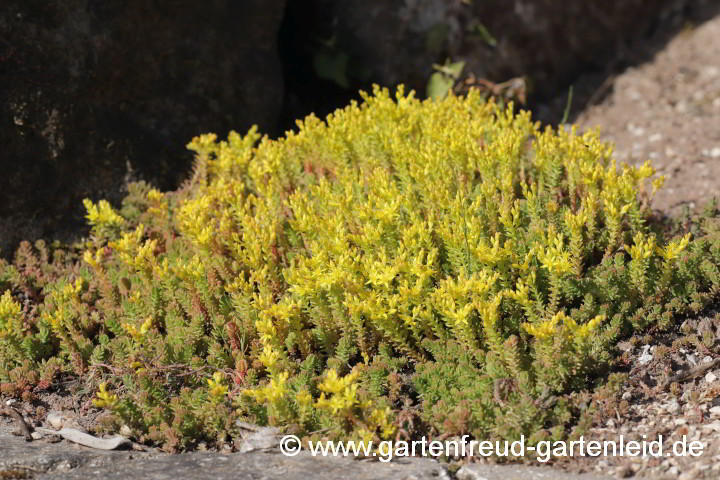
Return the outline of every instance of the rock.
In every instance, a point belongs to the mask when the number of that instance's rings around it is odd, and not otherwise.
[[[333,480],[339,478],[352,478],[360,480],[389,479],[443,480],[449,478],[445,468],[436,461],[428,458],[401,458],[390,463],[378,462],[361,462],[346,457],[314,457],[305,451],[294,457],[284,457],[278,450],[243,454],[200,452],[171,455],[154,452],[147,452],[108,450],[104,451],[81,448],[67,442],[52,444],[41,441],[28,442],[11,434],[12,429],[0,424],[0,472],[20,468],[32,471],[34,480],[68,480],[94,478],[112,479],[140,478],[152,480],[183,478],[191,478],[199,480],[230,480],[246,478],[282,478],[288,480],[303,479]]]
[[[427,480],[450,479],[445,470],[437,461],[424,458],[412,458],[390,463],[372,462],[359,462],[350,458],[338,457],[313,457],[307,452],[294,457],[286,457],[278,453],[255,452],[248,454],[191,453],[155,458],[142,458],[124,461],[103,467],[86,467],[56,475],[52,474],[36,477],[38,480],[85,479],[97,472],[94,476],[110,480],[136,477],[152,480],[176,478],[191,478],[199,480],[231,480],[247,478],[298,480],[310,479],[333,480],[340,478],[351,478],[361,480],[406,479]]]
[[[241,453],[248,453],[256,450],[260,450],[277,448],[280,442],[280,429],[273,427],[255,427],[250,430],[242,432],[242,441],[238,450]],[[245,422],[238,422],[240,427]],[[297,445],[299,447],[299,441]]]
[[[114,450],[123,447],[132,446],[132,442],[121,435],[116,435],[110,438],[100,438],[86,433],[75,428],[70,428],[64,427],[58,431],[39,427],[35,427],[37,432],[55,436],[55,435],[63,437],[65,439],[81,445],[100,450]]]
[[[678,480],[692,480],[699,477],[700,471],[695,469],[692,469],[685,472],[684,472],[679,475]]]
[[[340,478],[363,480],[447,480],[451,478],[445,466],[430,458],[396,458],[389,463],[377,461],[360,461],[345,457],[313,457],[307,450],[293,457],[282,456],[279,451],[265,450],[242,454],[238,453],[199,452],[171,455],[152,451],[146,452],[109,450],[105,451],[80,448],[65,441],[52,444],[42,441],[27,442],[11,434],[12,429],[0,424],[0,471],[12,471],[14,467],[32,471],[34,480],[77,480],[91,478],[115,479],[140,478],[151,480],[190,478],[201,480],[231,480],[245,478],[297,480],[315,479],[320,480],[334,480]],[[551,478],[561,480],[609,480],[613,477],[596,474],[572,474],[552,467],[527,467],[520,465],[475,465],[463,466],[456,474],[458,480],[500,479],[505,480],[537,480]]]
[[[65,427],[80,427],[77,421],[78,415],[70,412],[62,411],[53,411],[48,412],[46,419],[46,423],[50,425],[53,429],[59,430]]]
[[[711,371],[706,374],[704,378],[707,383],[711,383],[715,381],[718,377]]]
[[[570,2],[531,0],[488,0],[469,2],[438,0],[406,0],[395,2],[383,0],[313,0],[302,9],[311,13],[290,17],[288,21],[298,23],[299,27],[309,22],[322,33],[322,38],[332,38],[335,55],[344,55],[347,60],[347,76],[357,72],[367,72],[372,80],[389,86],[401,82],[423,92],[434,63],[442,63],[447,58],[466,61],[466,71],[497,82],[524,75],[528,76],[536,93],[541,95],[554,94],[584,68],[600,67],[611,57],[618,43],[643,33],[650,28],[666,10],[678,3],[674,0],[614,0],[603,2]]]
[[[633,476],[634,476],[634,471],[630,465],[624,465],[617,468],[615,473],[615,477],[618,478],[627,478]]]
[[[82,197],[120,199],[125,180],[145,179],[166,190],[185,179],[193,156],[183,147],[197,134],[212,131],[222,135],[232,128],[244,133],[255,122],[264,131],[274,131],[282,101],[283,80],[276,39],[286,0],[215,0],[211,2],[170,1],[140,2],[73,0],[49,3],[42,0],[6,0],[0,12],[0,140],[0,250],[7,257],[20,239],[72,236],[84,223]]]
[[[462,467],[457,471],[456,476],[457,480],[537,480],[553,478],[553,480],[610,480],[614,477],[598,474],[573,474],[560,471],[546,467],[506,466],[470,464]]]
[[[668,404],[664,405],[665,410],[672,415],[680,410],[680,405],[677,400],[672,399]]]
[[[717,420],[713,422],[702,426],[703,433],[718,432],[720,432],[720,421]]]
[[[652,362],[653,356],[651,352],[651,346],[649,345],[643,345],[641,353],[638,358],[638,362],[642,365],[647,365],[651,360]]]

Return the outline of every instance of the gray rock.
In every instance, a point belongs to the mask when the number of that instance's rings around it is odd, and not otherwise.
[[[43,473],[47,472],[63,474],[80,467],[101,466],[138,458],[151,458],[160,454],[147,452],[137,452],[129,450],[119,451],[96,450],[83,447],[64,441],[52,443],[47,439],[26,442],[22,437],[13,435],[14,427],[8,423],[0,423],[0,472],[7,470],[26,470],[32,473]]]
[[[214,0],[209,2],[171,1],[70,0],[59,2],[40,0],[5,0],[0,11],[0,241],[3,256],[7,256],[20,239],[71,237],[83,223],[82,197],[120,199],[125,180],[144,179],[168,190],[186,177],[193,156],[184,148],[193,136],[210,131],[223,135],[231,128],[243,133],[254,123],[266,132],[274,130],[282,103],[283,80],[276,38],[287,0]]]
[[[579,1],[515,0],[450,1],[446,0],[406,0],[391,2],[384,0],[311,0],[317,18],[311,20],[322,24],[325,38],[332,38],[336,54],[345,54],[359,65],[347,69],[349,73],[370,71],[371,80],[390,86],[401,82],[423,92],[434,63],[442,63],[447,57],[467,62],[466,71],[474,72],[476,76],[499,82],[517,76],[528,75],[535,91],[543,95],[554,94],[584,68],[602,66],[615,52],[619,45],[651,28],[666,9],[683,5],[676,0],[616,0],[583,2]]]
[[[187,478],[202,480],[230,480],[251,478],[257,480],[281,478],[285,480],[335,480],[343,477],[361,480],[381,479],[386,480],[448,480],[452,478],[445,465],[429,458],[397,458],[388,463],[340,457],[314,457],[306,450],[293,457],[285,457],[277,450],[254,451],[250,453],[221,453],[199,452],[170,455],[158,452],[112,451],[93,450],[65,442],[50,443],[45,440],[29,442],[12,434],[13,429],[10,423],[0,423],[0,472],[11,470],[24,470],[32,473],[35,480],[84,480],[88,478],[172,480]],[[575,475],[548,467],[529,467],[513,465],[469,465],[461,468],[454,477],[460,480],[534,480],[547,479],[570,480],[608,480],[612,478],[599,475]]]
[[[154,480],[175,480],[179,478],[190,478],[199,480],[278,479],[290,480],[299,479],[335,480],[342,478],[351,478],[359,480],[382,479],[411,480],[435,480],[449,478],[443,467],[433,460],[416,458],[387,463],[357,461],[347,458],[324,457],[319,459],[308,454],[301,454],[295,457],[286,457],[277,452],[254,452],[249,454],[190,453],[153,459],[135,459],[113,464],[111,469],[83,468],[71,472],[35,477],[39,480],[102,478],[107,479],[146,478]]]
[[[549,467],[504,466],[492,465],[470,465],[463,467],[457,471],[456,476],[457,480],[613,480],[614,477],[604,475],[592,474],[575,474],[563,472]]]

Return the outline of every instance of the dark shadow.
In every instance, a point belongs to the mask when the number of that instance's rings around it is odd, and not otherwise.
[[[648,28],[629,39],[617,39],[609,48],[610,52],[577,65],[566,78],[552,89],[541,94],[529,92],[526,108],[532,111],[535,118],[547,124],[556,124],[561,121],[566,104],[569,87],[574,89],[569,121],[573,121],[580,112],[591,105],[600,102],[612,91],[614,78],[625,69],[647,62],[675,36],[687,28],[698,26],[720,14],[720,0],[687,0],[678,2],[674,7],[662,11]],[[343,107],[352,99],[358,99],[358,90],[370,90],[374,79],[363,82],[351,77],[347,88],[340,87],[337,83],[319,78],[313,66],[315,56],[327,48],[326,43],[332,43],[332,30],[333,20],[327,12],[319,11],[309,2],[288,2],[280,33],[280,52],[283,64],[285,80],[285,100],[277,133],[295,128],[295,120],[303,118],[311,112],[322,118],[337,108]],[[503,82],[509,78],[487,78],[493,82]],[[400,48],[397,55],[404,55]]]
[[[302,119],[313,112],[318,118],[324,118],[331,112],[348,104],[351,99],[359,99],[358,90],[366,86],[354,84],[343,87],[332,81],[320,78],[313,65],[316,56],[326,48],[326,44],[332,42],[332,18],[311,2],[289,1],[287,5],[284,18],[279,33],[279,47],[284,79],[284,101],[277,130],[280,136],[287,130],[296,129],[296,120]]]
[[[619,39],[615,44],[613,53],[606,62],[595,65],[588,65],[578,71],[574,78],[569,78],[565,84],[558,86],[554,94],[541,97],[530,96],[528,106],[536,119],[544,123],[553,125],[561,122],[567,103],[569,88],[573,86],[572,103],[568,122],[573,122],[581,112],[595,104],[600,103],[613,92],[615,77],[628,68],[648,62],[676,36],[685,30],[697,27],[720,14],[720,0],[689,0],[684,2],[678,2],[673,9],[666,11],[652,22],[648,29],[625,41]]]

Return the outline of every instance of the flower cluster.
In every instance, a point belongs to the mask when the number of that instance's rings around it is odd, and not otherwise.
[[[656,223],[648,205],[661,182],[650,165],[618,167],[597,132],[542,128],[527,113],[486,100],[476,91],[435,101],[378,88],[323,120],[311,115],[277,141],[260,136],[255,129],[220,142],[214,134],[197,137],[188,146],[197,153],[195,168],[187,182],[175,192],[163,192],[135,183],[121,206],[85,201],[92,237],[69,250],[24,244],[12,265],[0,262],[0,387],[11,395],[31,395],[35,384],[47,385],[61,373],[87,376],[99,388],[94,405],[111,410],[118,425],[128,425],[138,438],[178,450],[203,440],[220,445],[234,436],[236,419],[282,426],[304,437],[381,438],[418,433],[470,434],[482,439],[562,435],[580,414],[572,393],[587,389],[608,363],[619,336],[651,326],[668,327],[678,317],[707,308],[720,292],[720,241],[713,208],[688,234]]]

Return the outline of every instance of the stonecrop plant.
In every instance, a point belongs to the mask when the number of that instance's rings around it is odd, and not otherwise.
[[[238,436],[236,421],[278,426],[305,439],[387,439],[468,434],[480,439],[565,439],[591,407],[579,400],[578,392],[591,391],[605,381],[616,341],[638,330],[670,328],[677,318],[706,309],[718,299],[720,254],[714,207],[686,233],[654,218],[649,202],[662,183],[650,165],[617,167],[610,147],[594,133],[539,128],[528,113],[486,101],[476,91],[435,101],[378,88],[322,121],[311,115],[284,137],[273,141],[252,129],[244,136],[232,132],[224,142],[209,134],[194,139],[188,147],[197,153],[193,176],[177,191],[163,193],[135,183],[120,210],[104,202],[85,202],[92,231],[82,250],[23,244],[12,263],[0,265],[0,377],[3,395],[30,398],[64,375],[87,376],[96,407],[109,410],[105,428],[129,427],[137,439],[177,451],[205,442],[219,446]]]

